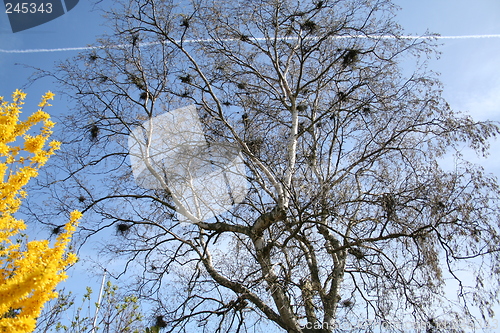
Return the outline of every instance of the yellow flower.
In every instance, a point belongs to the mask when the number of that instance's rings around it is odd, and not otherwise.
[[[49,99],[52,100],[54,99],[55,94],[50,91],[48,91],[43,97],[44,99],[49,100]]]
[[[25,150],[31,153],[36,153],[42,149],[45,142],[44,138],[40,136],[33,137],[29,135],[25,136],[24,150]]]
[[[43,99],[38,105],[38,107],[42,108],[46,106],[53,106],[46,101],[48,100]]]
[[[49,143],[49,147],[54,150],[56,150],[60,149],[61,142],[57,141],[54,140]]]
[[[65,268],[77,261],[76,255],[67,252],[68,245],[81,217],[80,211],[72,213],[63,233],[58,236],[52,248],[47,240],[29,242],[19,233],[26,229],[26,224],[13,216],[17,211],[26,193],[23,189],[30,179],[37,176],[40,168],[61,144],[56,141],[50,141],[45,149],[45,144],[49,139],[54,124],[47,113],[40,109],[23,122],[19,120],[20,109],[26,94],[16,89],[12,96],[14,102],[9,104],[0,97],[0,156],[5,156],[5,161],[0,161],[0,232],[0,332],[32,332],[36,325],[36,319],[47,301],[58,295],[53,291],[57,284],[66,278]],[[33,126],[44,123],[38,135],[26,134]],[[42,98],[41,105],[48,106],[47,100],[53,99],[54,94],[49,91]],[[12,309],[20,309],[16,316],[4,316]],[[20,136],[24,138],[24,147],[15,146]],[[24,239],[23,245],[16,241]]]
[[[55,95],[55,94],[51,93],[53,92],[48,91],[45,95],[42,96],[42,100],[39,104],[38,106],[42,108],[46,106],[50,106],[52,105],[47,102],[49,100],[53,100]]]
[[[13,101],[17,103],[19,101],[20,101],[24,100],[27,94],[17,89],[16,90],[12,95]],[[3,97],[2,98],[3,100]]]

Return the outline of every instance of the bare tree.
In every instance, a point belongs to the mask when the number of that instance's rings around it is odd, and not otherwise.
[[[496,124],[476,121],[452,111],[441,95],[440,82],[425,68],[426,59],[434,53],[433,38],[410,39],[402,37],[402,30],[394,21],[394,5],[388,0],[348,0],[300,1],[286,0],[211,1],[191,0],[176,5],[173,1],[131,0],[107,14],[115,33],[101,38],[95,48],[61,64],[51,74],[62,86],[62,90],[76,103],[75,111],[63,122],[67,144],[48,189],[53,193],[59,211],[80,204],[87,220],[82,237],[90,237],[108,228],[116,228],[116,238],[107,247],[113,257],[128,260],[125,269],[139,274],[135,288],[142,298],[154,303],[164,332],[244,332],[259,329],[293,332],[374,331],[382,322],[386,330],[404,330],[398,323],[413,322],[420,331],[436,331],[446,323],[477,323],[469,310],[474,305],[487,319],[498,299],[499,247],[498,187],[495,179],[483,173],[481,168],[458,158],[450,171],[437,164],[441,157],[466,143],[481,154],[485,154],[489,139],[500,132]],[[156,146],[155,119],[176,109],[194,105],[208,147],[230,147],[244,162],[245,200],[235,200],[232,208],[203,220],[172,187],[174,183],[149,154]],[[135,181],[128,155],[130,134],[138,129],[144,135],[142,169],[156,185],[147,187]],[[443,290],[445,279],[458,286],[458,300],[448,300]],[[462,267],[468,267],[472,284],[463,279]]]

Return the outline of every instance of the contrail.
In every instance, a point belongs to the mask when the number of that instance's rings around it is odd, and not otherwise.
[[[384,35],[365,35],[343,36],[335,36],[331,38],[337,39],[360,38],[387,39],[411,39],[415,40],[422,39],[475,39],[496,38],[500,38],[500,34],[487,34],[483,35],[470,35],[448,36],[441,36],[437,35],[427,36],[418,36],[406,35],[402,36]],[[103,49],[107,48],[110,49],[118,49],[132,46],[132,44],[116,44],[118,45],[104,46],[67,47],[65,48],[39,49],[16,49],[12,50],[0,49],[0,53],[14,53],[16,54],[29,53],[65,52],[70,51],[81,51]],[[186,44],[200,42],[209,42],[212,40],[206,39],[192,39],[188,40],[183,40],[182,43]],[[147,46],[159,44],[163,42],[153,42],[149,43],[141,43],[140,46]],[[266,40],[264,38],[250,38],[250,40],[257,42]],[[224,39],[223,41],[237,41],[240,39]],[[285,37],[284,40],[291,40],[296,38]],[[180,40],[175,42],[180,44]],[[163,43],[169,43],[168,41]]]

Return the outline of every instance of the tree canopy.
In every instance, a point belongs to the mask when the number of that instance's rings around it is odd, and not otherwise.
[[[126,259],[124,270],[138,275],[133,287],[141,299],[152,302],[164,332],[208,331],[213,332],[244,332],[256,329],[295,332],[370,331],[383,322],[385,330],[400,331],[402,322],[414,322],[421,331],[457,324],[456,331],[477,320],[470,311],[476,306],[487,319],[498,299],[499,249],[499,191],[496,179],[456,155],[454,167],[446,168],[438,163],[445,154],[456,152],[464,143],[481,154],[487,154],[488,140],[500,132],[493,122],[480,122],[452,110],[443,98],[441,84],[425,65],[436,49],[432,38],[407,38],[394,19],[395,6],[388,0],[310,1],[280,0],[218,1],[122,1],[107,14],[114,33],[100,38],[93,49],[59,64],[55,71],[42,73],[54,77],[75,104],[75,110],[65,119],[64,141],[70,141],[47,188],[58,200],[54,213],[79,205],[86,216],[84,239],[112,227],[117,237],[106,246],[111,258]],[[245,172],[226,172],[226,176],[243,185],[229,208],[204,220],[184,199],[177,180],[192,184],[204,170],[198,158],[221,169],[212,147],[242,160]],[[194,105],[193,137],[203,130],[203,146],[187,147],[174,157],[168,153],[175,127],[188,121],[172,112]],[[152,183],[141,183],[129,157],[130,138],[140,135],[142,170]],[[444,284],[457,286],[458,300],[448,299]],[[459,271],[468,266],[472,284]],[[171,133],[165,142],[161,133]]]

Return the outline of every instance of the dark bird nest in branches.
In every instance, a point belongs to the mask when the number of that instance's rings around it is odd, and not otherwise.
[[[144,91],[140,94],[140,98],[141,100],[152,99],[152,94],[146,91]]]
[[[126,235],[130,230],[132,225],[130,224],[124,223],[120,223],[116,225],[116,229],[118,234],[122,235]]]
[[[89,61],[91,62],[95,62],[98,58],[98,57],[95,53],[91,53],[89,56]]]
[[[341,302],[341,306],[345,308],[350,308],[355,304],[350,300],[345,300]]]
[[[162,315],[157,315],[155,321],[155,326],[159,327],[160,328],[165,328],[167,326],[167,322],[164,320],[164,316]]]
[[[352,49],[348,49],[344,54],[342,59],[343,59],[342,65],[344,66],[342,67],[346,67],[351,65],[358,61],[358,56],[360,52],[359,50]]]
[[[192,78],[190,74],[186,74],[184,75],[179,77],[179,79],[180,79],[182,83],[189,84],[192,82]]]
[[[183,20],[182,20],[180,25],[181,27],[185,27],[186,29],[190,27],[190,23],[189,18],[183,18]]]
[[[318,30],[318,26],[314,21],[310,20],[307,20],[300,25],[300,26],[302,30],[306,31],[311,33],[316,31]]]
[[[250,42],[250,36],[242,34],[240,36],[239,34],[239,39],[244,42]]]
[[[146,85],[143,79],[138,76],[134,74],[128,74],[128,80],[140,90],[146,90]]]
[[[349,248],[348,251],[349,254],[353,255],[356,259],[360,260],[364,258],[365,256],[365,255],[361,249],[357,248]]]
[[[52,228],[51,234],[56,236],[60,234],[62,232],[63,228],[63,226],[61,225],[57,226],[56,226]]]
[[[100,130],[98,126],[95,123],[91,125],[90,126],[89,130],[90,140],[94,142],[97,141],[99,134]]]

